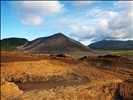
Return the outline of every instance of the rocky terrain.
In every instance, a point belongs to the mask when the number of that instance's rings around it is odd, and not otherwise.
[[[18,52],[10,52],[2,51],[1,54],[1,100],[133,100],[133,60],[126,57],[119,56],[113,55],[89,56],[85,56],[79,59],[80,60],[75,60],[72,56],[65,54],[52,55],[46,54],[26,54]]]

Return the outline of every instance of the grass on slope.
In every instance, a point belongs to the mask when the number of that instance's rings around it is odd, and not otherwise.
[[[9,51],[13,51],[18,50],[24,46],[28,43],[28,40],[27,39],[19,38],[7,38],[9,39],[4,39],[0,41],[1,43],[1,50]]]
[[[109,52],[109,53],[117,55],[128,56],[129,57],[133,57],[133,50],[125,50],[127,51],[124,50],[122,51],[115,51]]]

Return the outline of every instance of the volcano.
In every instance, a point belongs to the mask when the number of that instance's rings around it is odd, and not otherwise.
[[[44,53],[53,54],[65,53],[72,52],[89,52],[92,50],[89,47],[85,46],[79,42],[72,39],[68,37],[61,33],[57,33],[51,36],[38,38],[30,42],[23,48],[20,50],[23,51],[25,53],[31,53],[40,54]]]

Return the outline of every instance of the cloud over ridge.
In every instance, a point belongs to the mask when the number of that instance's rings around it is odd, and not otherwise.
[[[71,25],[71,35],[76,36],[82,42],[89,40],[93,42],[98,41],[104,39],[129,39],[133,40],[133,7],[133,2],[131,1],[126,2],[126,3],[122,1],[119,1],[115,3],[113,8],[118,9],[118,11],[108,10],[107,10],[100,8],[94,8],[87,11],[86,12],[85,14],[81,13],[84,15],[84,19],[78,20],[74,19],[78,22],[82,22],[80,25],[76,24]],[[93,23],[98,23],[94,25],[93,24]],[[82,25],[83,21],[84,23],[84,25]]]

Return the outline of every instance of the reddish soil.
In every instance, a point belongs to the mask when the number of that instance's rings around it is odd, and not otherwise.
[[[74,58],[69,55],[63,54],[58,55],[40,54],[26,54],[19,52],[11,52],[1,51],[1,67],[2,91],[1,91],[3,100],[7,98],[8,99],[26,100],[27,99],[32,100],[57,99],[66,100],[70,99],[77,100],[77,99],[82,100],[122,100],[120,99],[129,100],[133,100],[133,64],[133,60],[125,57],[113,55],[97,56],[86,56],[78,60],[72,59]],[[15,92],[17,93],[12,94],[11,91],[14,91],[15,88],[15,91],[19,91],[21,92],[19,93]],[[5,89],[10,87],[10,91],[5,92]],[[11,86],[14,86],[14,88],[11,88]],[[18,86],[20,90],[16,87],[17,86]],[[20,91],[21,89],[23,93]],[[14,85],[12,84],[15,83]]]

